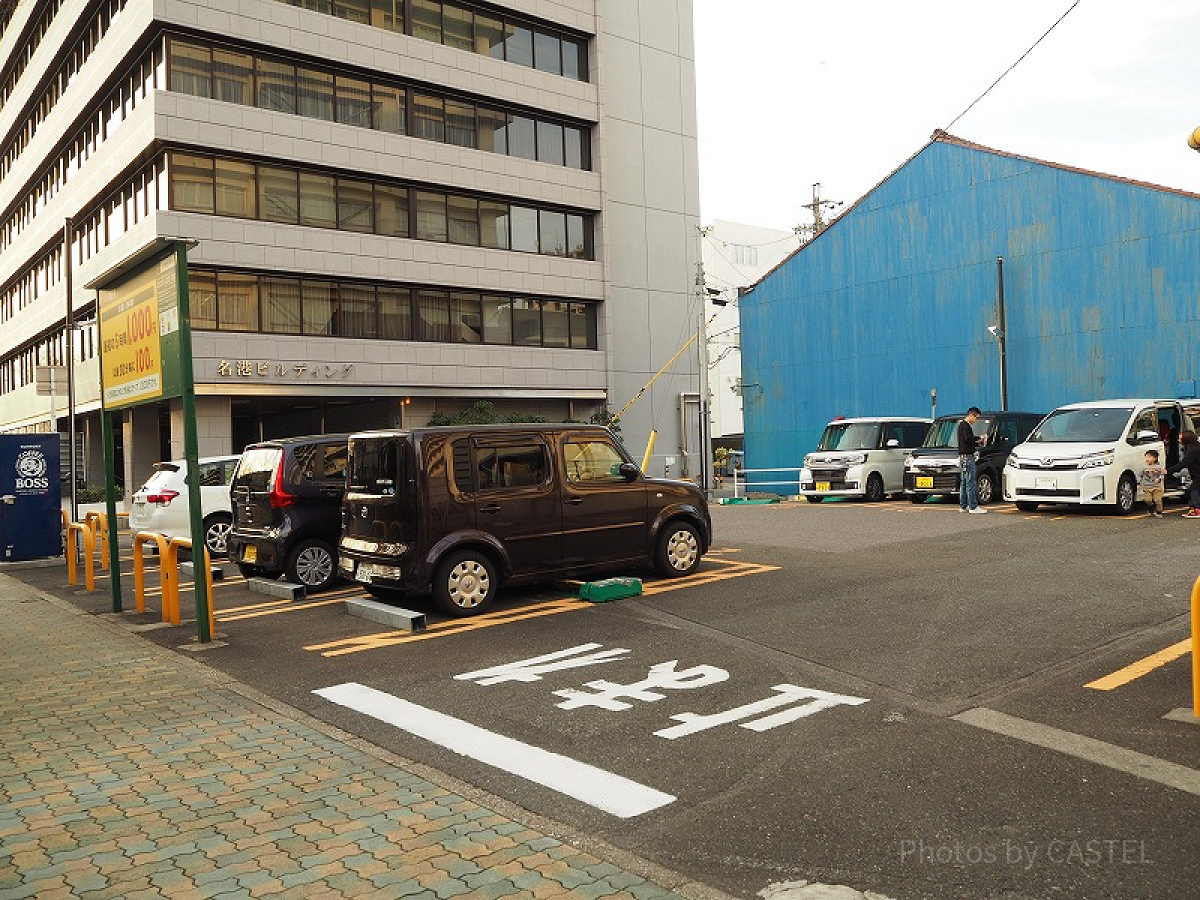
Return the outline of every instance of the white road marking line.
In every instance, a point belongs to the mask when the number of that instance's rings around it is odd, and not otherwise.
[[[491,732],[467,722],[357,683],[347,683],[313,691],[317,695],[471,758],[519,776],[622,818],[630,818],[673,802],[676,797],[579,761]]]
[[[1153,757],[1102,741],[984,708],[972,708],[952,717],[958,721],[1101,765],[1193,794],[1200,795],[1200,771],[1178,764]]]

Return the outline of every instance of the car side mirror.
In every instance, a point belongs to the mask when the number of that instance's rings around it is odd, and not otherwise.
[[[1137,432],[1135,440],[1137,444],[1151,443],[1161,440],[1160,435],[1152,431],[1146,430]]]
[[[628,462],[620,464],[618,471],[620,475],[628,482],[635,480],[640,475],[640,471],[637,466]]]

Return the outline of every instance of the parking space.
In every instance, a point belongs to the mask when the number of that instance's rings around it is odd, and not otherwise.
[[[569,582],[505,590],[494,608],[478,618],[449,619],[418,598],[412,605],[430,616],[425,633],[398,631],[346,614],[345,599],[363,594],[346,583],[296,602],[254,594],[233,573],[213,586],[219,645],[198,657],[259,689],[406,758],[423,761],[540,813],[584,829],[735,894],[748,896],[791,873],[853,883],[893,896],[958,896],[954,868],[924,865],[908,848],[970,842],[996,850],[1006,838],[1027,853],[1025,867],[997,865],[972,887],[979,894],[1164,896],[1193,862],[1177,842],[1200,811],[1200,743],[1196,725],[1168,715],[1190,702],[1187,601],[1196,570],[1192,522],[1068,510],[1025,513],[999,503],[988,516],[959,516],[956,504],[895,501],[714,507],[717,547],[687,579],[645,578],[643,595],[611,603],[583,603]],[[1136,841],[1153,866],[1110,863],[1065,869],[1043,858],[1053,842],[1080,835]],[[145,638],[174,647],[193,643],[194,624],[148,630]],[[101,613],[108,601],[102,579],[96,591],[71,598]],[[120,620],[142,627],[156,619],[153,600],[146,614]],[[62,572],[37,576],[61,584]]]

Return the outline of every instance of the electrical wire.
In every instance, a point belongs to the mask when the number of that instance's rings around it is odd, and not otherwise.
[[[942,130],[948,131],[995,87],[1005,77],[1031,53],[1045,37],[1049,35],[1079,4],[1080,0],[1076,0],[1037,40],[984,91]]]

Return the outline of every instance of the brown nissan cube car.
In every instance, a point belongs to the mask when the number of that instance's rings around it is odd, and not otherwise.
[[[652,563],[663,576],[682,576],[694,572],[711,543],[711,520],[704,495],[691,483],[645,477],[607,427],[580,425],[449,426],[352,434],[338,559],[341,572],[381,599],[395,599],[406,593],[430,592],[440,609],[455,617],[477,614],[493,602],[501,583],[528,582]]]

